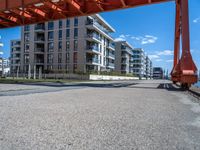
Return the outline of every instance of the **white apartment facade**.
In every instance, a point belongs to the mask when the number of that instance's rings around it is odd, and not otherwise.
[[[114,70],[115,48],[113,44],[114,40],[109,34],[115,32],[115,31],[101,16],[96,14],[97,15],[79,17],[55,21],[26,26],[22,27],[20,56],[18,55],[20,59],[19,61],[11,61],[11,66],[15,66],[20,66],[20,72],[27,73],[30,71],[32,73],[36,71],[42,70],[43,73],[58,72],[67,72],[72,73],[81,72],[83,73],[95,71],[95,72],[104,71],[110,71]],[[12,60],[16,57],[11,58]],[[16,71],[17,67],[15,67]]]

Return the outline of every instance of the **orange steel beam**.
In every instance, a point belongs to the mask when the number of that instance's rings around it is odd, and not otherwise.
[[[56,1],[50,0],[0,0],[0,17],[4,18],[4,16],[8,16],[6,12],[10,11],[9,16],[12,21],[15,20],[15,24],[11,23],[8,20],[9,27],[11,27],[21,25],[32,24],[41,22],[45,21],[61,19],[68,17],[72,17],[79,16],[88,15],[100,12],[116,10],[116,9],[120,9],[140,6],[144,5],[153,4],[164,2],[173,1],[171,0],[54,0]],[[35,20],[35,15],[40,17],[36,19]],[[4,28],[3,24],[0,28]],[[19,21],[22,19],[24,21]]]

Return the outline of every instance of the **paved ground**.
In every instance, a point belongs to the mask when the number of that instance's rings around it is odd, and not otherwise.
[[[186,149],[200,149],[200,106],[197,100],[193,98],[176,88],[172,87],[169,81],[128,81],[124,82],[100,82],[68,84],[49,84],[45,83],[38,85],[10,85],[0,84],[0,150],[14,149],[21,150],[38,149],[51,150],[60,149],[91,150],[96,149],[100,150],[135,149],[157,150],[168,149],[172,150],[175,149],[181,150]]]

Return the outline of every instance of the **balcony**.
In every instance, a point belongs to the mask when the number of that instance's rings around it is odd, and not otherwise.
[[[115,46],[113,44],[109,43],[107,47],[112,50],[115,50]]]
[[[35,42],[40,43],[44,43],[45,42],[45,38],[43,37],[37,37],[36,39],[35,37]]]
[[[89,58],[85,61],[89,64],[98,65],[100,64],[100,60],[96,58]]]
[[[108,30],[101,25],[96,21],[94,20],[89,20],[91,21],[86,21],[86,25],[92,26],[97,28],[98,29],[102,31],[106,34],[109,34]]]
[[[38,53],[44,53],[44,48],[35,48],[35,51],[33,52]]]
[[[123,64],[127,64],[125,65],[129,64],[129,61],[127,60],[122,60],[121,63]]]
[[[115,59],[115,55],[111,53],[107,53],[106,55],[108,58]]]
[[[90,34],[87,34],[87,40],[92,41],[101,42],[101,40],[99,36],[100,35],[98,35],[94,33]]]
[[[114,68],[115,66],[115,64],[113,63],[108,63],[107,66],[109,68]]]
[[[87,46],[87,49],[86,47],[87,52],[91,53],[95,53],[99,54],[100,52],[100,48],[96,46]]]
[[[44,64],[44,60],[42,59],[37,59],[33,62],[35,62],[35,64],[39,65],[43,65]]]
[[[45,25],[43,24],[39,24],[35,25],[35,31],[40,32],[44,32],[45,30]]]

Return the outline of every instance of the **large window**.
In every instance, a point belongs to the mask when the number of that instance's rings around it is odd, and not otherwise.
[[[58,46],[58,50],[61,51],[62,51],[62,41],[59,41]]]
[[[24,50],[25,54],[27,51],[28,53],[30,49],[30,45],[29,44],[25,44],[25,48]]]
[[[66,51],[69,51],[70,49],[70,41],[67,41],[66,44]]]
[[[24,37],[25,42],[29,42],[30,40],[30,33],[26,33],[25,32]]]
[[[74,51],[77,51],[78,49],[78,41],[76,40],[74,40]]]
[[[70,37],[70,29],[67,29],[66,32],[66,38],[69,39]]]
[[[70,59],[70,54],[68,53],[66,53],[66,63],[67,63],[71,62],[69,61]]]
[[[70,27],[70,19],[67,19],[66,22],[66,27]]]
[[[52,52],[54,49],[54,44],[55,43],[51,42],[49,43],[48,44],[48,52]]]
[[[62,40],[62,30],[59,30],[59,40]]]
[[[75,17],[74,20],[74,26],[78,26],[78,17]]]
[[[59,53],[58,56],[58,63],[62,63],[62,53]]]
[[[30,31],[30,26],[29,25],[25,25],[24,27],[24,31]]]
[[[48,54],[47,57],[47,63],[53,63],[53,54]]]
[[[29,63],[30,58],[29,54],[25,54],[24,57],[24,63],[27,64]]]
[[[48,33],[48,40],[53,40],[54,38],[54,33],[55,32],[51,31],[49,32]]]
[[[74,38],[77,38],[78,36],[78,28],[74,28]]]
[[[53,30],[54,28],[54,22],[49,22],[48,25],[48,30]]]
[[[59,28],[62,28],[62,20],[59,20]]]

